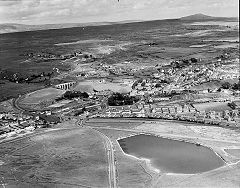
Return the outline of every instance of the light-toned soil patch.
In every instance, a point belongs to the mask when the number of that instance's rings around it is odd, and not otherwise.
[[[95,80],[93,81],[87,81],[81,82],[73,89],[80,91],[85,89],[83,88],[89,88],[89,89],[93,88],[93,89],[98,91],[111,90],[111,91],[116,92],[126,93],[131,91],[131,89],[130,85],[118,83],[102,82],[97,81],[99,80]]]
[[[194,45],[188,46],[191,48],[200,48],[205,47],[210,45],[208,44],[204,44],[200,45]]]
[[[225,151],[231,155],[234,155],[232,156],[236,157],[240,159],[240,148],[238,149],[225,149]]]
[[[190,33],[178,34],[174,36],[181,37],[187,36],[190,37],[195,37],[206,36],[210,35],[214,33],[213,30],[199,30],[201,31],[188,32]]]
[[[92,48],[90,49],[94,52],[92,53],[99,54],[110,54],[115,51],[120,50],[126,50],[128,45],[132,44],[129,42],[117,42],[117,44],[113,44],[109,45],[106,44],[102,45],[104,44],[99,44]]]
[[[222,39],[217,38],[202,40],[205,42],[215,41],[220,42],[239,42],[239,37],[231,37],[227,38],[220,38]]]
[[[217,21],[207,21],[203,22],[195,22],[187,25],[212,25],[227,26],[239,26],[239,22],[235,21],[237,22],[231,22]]]
[[[209,82],[203,83],[199,85],[191,87],[192,90],[209,90],[207,89],[214,90],[220,88],[222,84],[220,82],[216,81],[211,81],[213,82]]]
[[[82,40],[74,42],[70,42],[62,43],[54,44],[57,46],[61,46],[72,45],[81,44],[96,43],[109,42],[112,40],[105,40],[95,39],[91,39],[89,40]]]
[[[171,187],[186,188],[186,187],[193,188],[201,187],[202,188],[227,188],[225,187],[234,188],[239,188],[240,170],[240,164],[235,165],[223,167],[223,168],[204,173],[203,174],[186,176],[172,175],[168,175],[162,176],[154,187],[154,188],[163,187],[163,188],[167,187]]]
[[[236,43],[232,44],[234,43],[230,43],[228,44],[224,44],[216,46],[213,47],[216,48],[223,49],[226,48],[239,48],[239,44],[234,44]]]
[[[59,102],[49,106],[49,108],[55,108],[63,106],[71,102],[70,100],[63,100]]]

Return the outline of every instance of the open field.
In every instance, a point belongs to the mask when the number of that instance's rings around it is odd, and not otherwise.
[[[12,187],[83,187],[107,187],[108,185],[107,162],[103,140],[97,136],[97,134],[89,130],[71,129],[73,130],[57,130],[38,135],[15,142],[5,143],[0,145],[1,151],[1,166],[0,171],[2,184]]]

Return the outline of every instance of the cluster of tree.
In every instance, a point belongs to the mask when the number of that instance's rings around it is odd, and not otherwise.
[[[20,56],[24,56],[31,57],[31,58],[36,57],[49,58],[60,57],[60,55],[49,52],[31,52],[24,54],[20,54]]]
[[[52,115],[44,115],[40,114],[39,116],[41,120],[42,120],[47,124],[51,123],[49,124],[55,124],[60,123],[60,118],[56,116]]]
[[[131,105],[139,101],[139,98],[132,96],[127,95],[129,94],[114,93],[113,95],[108,98],[108,105],[112,106],[116,106]]]
[[[56,99],[56,101],[67,100],[71,100],[75,98],[89,98],[89,95],[85,92],[81,93],[83,92],[75,91],[66,91],[61,97]]]
[[[231,57],[230,54],[226,53],[221,55],[217,57],[216,58],[216,59],[220,59],[219,58],[223,60],[226,60],[230,58]]]
[[[50,77],[56,73],[52,72],[45,72],[29,75],[24,75],[19,73],[15,73],[11,71],[4,71],[6,72],[2,72],[0,76],[0,79],[9,80],[7,81],[18,83],[30,83],[34,82],[37,83],[42,82],[46,80],[50,79]],[[43,78],[44,79],[39,79],[39,78]]]
[[[151,43],[147,43],[146,45],[151,46],[157,46],[159,44],[155,42],[149,42]]]
[[[191,64],[192,63],[196,63],[199,61],[195,58],[190,58],[192,59],[184,59],[179,61],[175,61],[171,62],[171,66],[174,68],[182,68],[186,66]]]
[[[235,102],[230,102],[232,103],[228,103],[228,106],[233,109],[236,109],[237,105]]]
[[[221,87],[223,89],[227,89],[240,90],[240,82],[232,84],[228,82],[224,82]]]
[[[50,60],[66,60],[74,57],[81,56],[87,59],[96,59],[90,54],[91,55],[86,54],[82,54],[82,52],[74,52],[70,54],[62,55],[59,54],[55,54],[51,52],[31,52],[24,54],[20,54],[20,56],[25,56],[31,58],[35,60],[35,62],[46,62]]]

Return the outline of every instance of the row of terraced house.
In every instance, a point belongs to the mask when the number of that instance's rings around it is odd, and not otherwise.
[[[228,110],[220,112],[212,111],[207,112],[203,111],[199,112],[193,106],[189,104],[180,105],[180,104],[161,105],[155,104],[137,104],[129,106],[110,106],[103,112],[98,116],[108,118],[120,117],[124,117],[149,118],[155,118],[175,120],[189,121],[194,122],[214,125],[227,126],[236,127],[240,127],[240,110]]]

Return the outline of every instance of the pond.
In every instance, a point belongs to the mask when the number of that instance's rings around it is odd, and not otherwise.
[[[125,153],[136,157],[142,159],[148,159],[153,167],[160,170],[161,172],[172,173],[192,174],[204,172],[223,166],[225,164],[223,160],[210,149],[206,147],[195,144],[158,137],[151,135],[144,135],[142,134],[118,140],[121,147]]]

